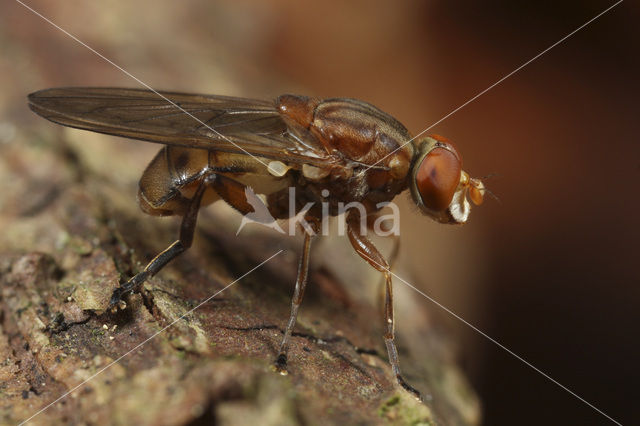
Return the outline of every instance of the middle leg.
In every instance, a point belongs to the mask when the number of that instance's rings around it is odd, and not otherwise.
[[[286,327],[280,347],[278,356],[275,362],[275,367],[278,372],[282,374],[287,374],[287,355],[290,338],[296,323],[299,308],[303,299],[304,294],[308,277],[309,262],[311,242],[314,236],[307,232],[305,234],[303,248],[300,258],[294,292],[292,299],[290,317]]]

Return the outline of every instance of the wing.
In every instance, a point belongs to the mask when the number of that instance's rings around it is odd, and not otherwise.
[[[96,132],[165,144],[244,154],[275,159],[285,162],[304,163],[325,167],[336,159],[320,148],[319,142],[298,137],[289,129],[272,102],[232,97],[161,92],[161,96],[151,91],[139,89],[105,88],[55,88],[35,92],[28,96],[30,109],[49,120],[62,125]]]

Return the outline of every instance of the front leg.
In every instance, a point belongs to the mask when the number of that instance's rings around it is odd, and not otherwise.
[[[411,393],[420,400],[422,400],[420,393],[406,382],[401,374],[397,351],[394,341],[394,322],[393,299],[392,276],[390,270],[389,264],[383,256],[373,244],[361,231],[359,213],[355,210],[351,210],[347,216],[346,220],[347,224],[347,234],[352,245],[356,252],[372,266],[376,269],[384,274],[385,282],[384,315],[384,338],[392,370],[399,384],[406,390]]]

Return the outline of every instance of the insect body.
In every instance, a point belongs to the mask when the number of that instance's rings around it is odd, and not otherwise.
[[[119,306],[125,293],[138,289],[145,280],[191,246],[199,208],[221,199],[245,215],[255,212],[246,195],[247,188],[266,196],[266,206],[273,219],[286,219],[306,205],[305,217],[316,227],[322,216],[321,205],[327,205],[330,216],[340,214],[340,203],[360,203],[364,209],[349,210],[346,216],[347,234],[356,252],[385,276],[384,337],[394,375],[404,388],[419,396],[401,377],[394,339],[392,281],[388,262],[364,234],[361,224],[379,213],[380,205],[408,188],[415,202],[426,215],[441,223],[460,224],[467,222],[470,207],[467,197],[476,205],[482,202],[484,191],[483,183],[463,172],[461,158],[454,146],[445,138],[435,135],[413,140],[406,128],[394,118],[368,103],[352,99],[319,99],[283,94],[275,102],[229,97],[162,92],[161,96],[147,90],[106,88],[60,88],[40,91],[29,95],[29,105],[34,112],[56,123],[77,128],[164,144],[141,177],[138,198],[142,211],[152,215],[178,215],[183,217],[179,238],[150,262],[146,268],[116,289],[111,300],[111,308]],[[310,247],[314,232],[306,232],[289,319],[275,365],[282,372],[286,372],[287,350],[307,281]],[[295,208],[289,205],[289,188],[296,188]]]

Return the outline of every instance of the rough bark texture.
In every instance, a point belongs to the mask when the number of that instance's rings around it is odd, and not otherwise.
[[[399,342],[401,362],[408,380],[426,395],[426,403],[419,403],[394,383],[381,339],[380,313],[374,307],[351,300],[330,268],[314,266],[290,351],[288,376],[280,376],[271,369],[288,315],[299,241],[259,232],[236,238],[219,215],[203,212],[193,249],[146,283],[142,293],[129,296],[126,310],[113,314],[105,312],[110,294],[120,281],[138,271],[156,253],[176,238],[176,221],[148,219],[136,208],[133,182],[125,185],[85,165],[60,134],[35,136],[3,146],[0,167],[3,195],[0,213],[1,281],[0,316],[0,424],[14,424],[25,420],[67,392],[74,391],[32,419],[32,424],[210,424],[352,424],[356,423],[419,424],[477,424],[480,415],[477,400],[453,362],[434,349],[443,344],[437,335]],[[193,312],[178,318],[282,248],[284,252]],[[102,170],[118,170],[121,158],[108,151],[101,157]]]

